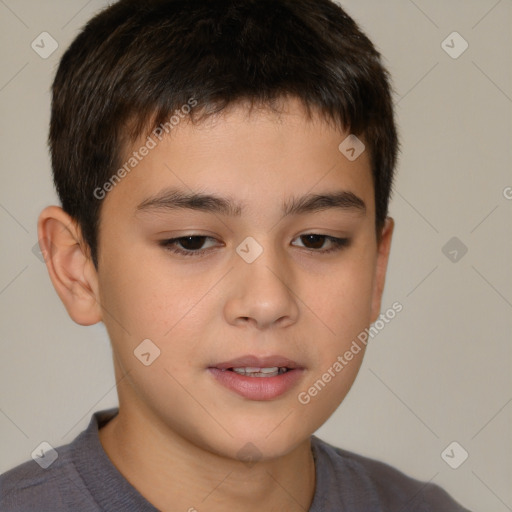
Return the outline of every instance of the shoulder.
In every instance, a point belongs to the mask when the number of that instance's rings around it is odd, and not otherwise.
[[[360,455],[334,446],[312,435],[312,443],[316,455],[320,460],[320,474],[322,478],[329,478],[333,484],[329,492],[334,495],[338,494],[341,502],[359,503],[363,499],[367,506],[371,506],[380,511],[411,510],[418,512],[470,512],[454,500],[439,486],[429,482],[425,482],[412,478],[395,468],[383,462]],[[351,496],[347,496],[346,488],[350,489]]]
[[[88,427],[83,431],[70,443],[54,448],[50,446],[34,452],[33,459],[25,462],[0,475],[0,511],[5,512],[59,512],[63,511],[84,512],[97,512],[101,510],[98,500],[101,491],[113,481],[112,474],[123,483],[122,476],[116,474],[101,446],[98,436],[98,428],[114,416],[119,409],[114,408],[95,412],[91,417]],[[118,487],[114,482],[111,491],[115,498]],[[108,510],[122,510],[122,508],[112,507]]]
[[[0,511],[5,512],[57,512],[61,510],[71,510],[96,511],[93,500],[84,485],[72,462],[71,453],[71,443],[55,448],[57,458],[45,469],[45,462],[41,465],[34,460],[30,460],[19,465],[0,475]],[[45,453],[43,457],[49,457],[52,453]]]
[[[80,510],[97,510],[93,508],[84,508],[84,504],[90,503],[90,498],[80,481],[80,477],[75,469],[70,457],[71,444],[67,444],[45,453],[41,452],[43,457],[53,457],[55,453],[58,457],[45,468],[47,461],[43,461],[41,465],[34,460],[27,461],[0,475],[0,511],[5,512],[36,512],[70,510],[71,505],[80,505]]]

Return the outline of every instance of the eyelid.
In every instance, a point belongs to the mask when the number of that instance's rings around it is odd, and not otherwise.
[[[200,257],[205,254],[211,251],[212,247],[205,249],[192,250],[176,249],[171,249],[172,246],[176,247],[176,244],[181,240],[189,238],[203,238],[207,240],[213,240],[217,241],[214,237],[207,235],[198,234],[194,234],[184,235],[169,239],[165,239],[159,242],[159,245],[163,247],[170,252],[173,253],[185,256],[191,256]]]

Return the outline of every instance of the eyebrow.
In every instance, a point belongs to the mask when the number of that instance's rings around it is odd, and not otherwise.
[[[188,209],[234,217],[240,217],[244,209],[243,205],[228,197],[223,197],[197,192],[188,192],[175,188],[170,188],[144,200],[136,208],[136,212],[169,211],[183,209]],[[362,215],[366,214],[366,205],[362,199],[350,191],[341,190],[319,194],[309,194],[299,197],[293,197],[283,202],[282,207],[283,217],[322,211],[330,209],[338,209],[357,213]]]

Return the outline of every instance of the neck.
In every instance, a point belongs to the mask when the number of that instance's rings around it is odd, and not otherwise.
[[[121,406],[119,414],[99,431],[100,442],[112,462],[125,478],[154,506],[163,512],[180,510],[192,512],[205,509],[211,512],[220,512],[233,507],[248,512],[266,510],[279,510],[290,512],[309,510],[313,498],[315,486],[315,466],[309,438],[285,455],[252,463],[244,462],[220,455],[204,449],[178,435],[147,414]]]

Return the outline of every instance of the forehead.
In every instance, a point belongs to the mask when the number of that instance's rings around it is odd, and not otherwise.
[[[196,124],[185,117],[166,134],[151,132],[148,136],[142,137],[127,149],[121,166],[129,171],[107,196],[108,202],[130,204],[134,210],[162,198],[165,203],[166,189],[181,201],[187,195],[189,206],[193,201],[194,194],[218,191],[231,199],[232,212],[248,213],[252,202],[260,204],[279,198],[279,208],[285,212],[297,206],[296,196],[334,190],[347,192],[340,200],[344,205],[371,207],[373,195],[369,154],[365,151],[352,161],[342,151],[349,134],[338,129],[317,114],[309,118],[300,101],[287,100],[279,113],[261,108],[250,110],[243,105],[233,106]]]

